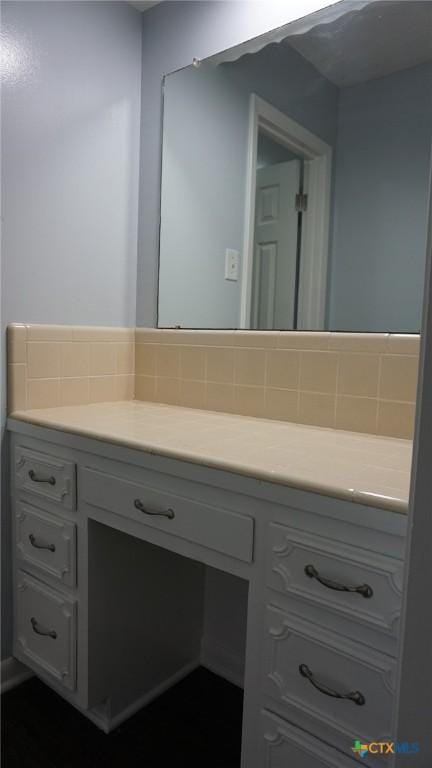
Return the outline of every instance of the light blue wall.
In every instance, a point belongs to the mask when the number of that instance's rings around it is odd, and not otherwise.
[[[1,297],[3,350],[6,324],[12,321],[109,325],[135,325],[141,77],[141,15],[129,5],[118,2],[35,2],[2,2],[2,58],[5,66],[2,83],[2,276]],[[2,622],[2,658],[10,654],[9,567],[10,544],[7,509],[7,491],[3,474],[2,535],[2,608],[6,618]],[[5,417],[5,397],[1,404],[2,436]],[[5,361],[2,355],[2,389],[4,394]],[[2,468],[5,473],[6,451],[2,451]]]
[[[237,282],[224,279],[224,256],[226,248],[233,248],[242,253],[244,245],[244,218],[250,94],[255,93],[333,146],[336,140],[338,89],[322,76],[302,57],[286,45],[273,44],[251,56],[245,56],[235,62],[216,67],[204,63],[200,68],[190,67],[166,77],[164,92],[164,114],[159,294],[159,325],[204,328],[239,328],[241,268]]]
[[[333,242],[330,287],[329,327],[333,329],[375,331],[419,331],[421,323],[426,247],[427,210],[432,128],[432,64],[427,64],[377,80],[341,90],[340,98],[336,168]]]

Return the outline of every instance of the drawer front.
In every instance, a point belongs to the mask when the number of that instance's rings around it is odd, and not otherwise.
[[[76,583],[76,527],[74,523],[57,518],[45,513],[26,503],[18,501],[16,505],[16,543],[18,557],[68,586],[73,587]]]
[[[395,662],[390,657],[359,645],[284,612],[270,605],[267,610],[266,623],[265,673],[264,682],[265,692],[283,708],[295,708],[319,720],[329,727],[363,739],[377,741],[389,738],[391,723],[394,693]]]
[[[88,504],[101,508],[128,518],[246,562],[251,562],[253,555],[253,519],[239,514],[184,497],[165,493],[159,489],[136,483],[91,469],[83,469],[80,473],[80,498]]]
[[[269,712],[263,710],[262,715],[262,744],[263,756],[259,764],[265,768],[355,768],[356,761],[342,754],[318,739]]]
[[[72,511],[76,509],[76,468],[73,462],[62,460],[43,453],[34,451],[18,446],[15,451],[15,485],[18,490],[24,491],[58,504],[66,510]]]
[[[353,621],[365,623],[394,637],[398,638],[402,591],[403,563],[398,560],[353,547],[273,523],[270,527],[270,552],[267,558],[267,585],[275,591],[307,601],[336,612]]]
[[[52,676],[68,689],[74,690],[76,685],[76,603],[27,575],[19,571],[17,583],[16,612],[16,643],[18,652],[25,657],[30,666]]]

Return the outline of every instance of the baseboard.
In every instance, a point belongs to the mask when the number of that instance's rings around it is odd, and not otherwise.
[[[175,685],[200,666],[200,659],[188,663],[169,678],[159,685],[134,701],[120,712],[113,716],[106,713],[103,708],[96,707],[91,710],[83,711],[84,714],[106,733],[110,732],[116,728],[153,700]]]
[[[13,657],[10,657],[0,662],[1,692],[2,694],[17,686],[26,680],[33,676],[33,672],[27,667]]]
[[[244,686],[244,659],[242,655],[234,653],[231,649],[226,646],[204,638],[201,650],[201,665],[223,678],[237,686],[243,688]]]

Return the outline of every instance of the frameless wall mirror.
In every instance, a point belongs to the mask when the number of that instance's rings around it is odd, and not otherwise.
[[[418,332],[421,325],[432,136],[432,3],[424,0],[341,2],[241,46],[166,76],[164,85],[159,295],[158,327],[283,329]]]

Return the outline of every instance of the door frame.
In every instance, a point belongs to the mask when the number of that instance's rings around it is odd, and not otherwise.
[[[254,246],[257,160],[258,130],[260,130],[304,159],[304,191],[308,196],[308,210],[302,221],[302,239],[301,243],[298,308],[298,329],[320,330],[324,328],[327,284],[331,182],[332,147],[254,93],[250,95],[249,124],[246,175],[245,208],[240,310],[240,328],[245,329],[250,327]]]

